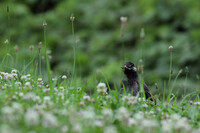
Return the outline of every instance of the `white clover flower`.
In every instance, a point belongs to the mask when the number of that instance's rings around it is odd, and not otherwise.
[[[148,106],[145,102],[142,106],[142,107],[147,108]]]
[[[79,105],[80,107],[84,107],[85,105],[85,103],[84,102],[80,102]]]
[[[136,121],[140,121],[144,119],[144,113],[143,112],[139,112],[135,114],[134,117],[136,120]]]
[[[23,98],[25,100],[34,100],[36,96],[35,93],[29,92],[25,94]]]
[[[38,78],[38,82],[42,82],[43,81],[42,78]]]
[[[159,125],[157,121],[155,120],[144,119],[143,121],[142,119],[141,125],[140,125],[142,129],[149,130],[157,128]]]
[[[83,89],[80,87],[79,87],[77,88],[77,92],[79,92]]]
[[[44,91],[42,92],[45,92],[46,93],[50,91],[50,88],[46,88],[42,90]]]
[[[180,120],[181,116],[178,114],[173,114],[169,117],[174,121],[176,121]]]
[[[61,97],[62,101],[65,97],[63,92],[57,94],[59,95],[57,96]]]
[[[67,79],[67,77],[68,76],[64,75],[63,74],[62,79]]]
[[[25,96],[24,95],[23,91],[22,93],[21,91],[18,95],[21,97]]]
[[[65,125],[61,127],[61,132],[64,133],[68,132],[69,129],[67,125]]]
[[[110,95],[106,95],[106,99],[109,100],[113,99],[112,98],[112,96]]]
[[[43,97],[44,103],[52,102],[51,101],[51,100],[50,96],[45,96]]]
[[[107,126],[106,128],[105,126],[104,133],[117,133],[117,128],[114,126]]]
[[[94,108],[90,108],[87,110],[82,112],[83,114],[83,118],[87,120],[91,120],[90,121],[94,119],[96,115],[93,109]]]
[[[53,114],[49,113],[45,113],[43,116],[42,125],[47,128],[50,127],[54,127],[58,126],[58,120],[57,119]]]
[[[174,127],[177,131],[181,131],[179,130],[186,131],[190,131],[191,129],[191,128],[188,121],[186,117],[184,117],[182,118],[176,122],[175,126]]]
[[[30,89],[31,91],[32,87],[30,82],[26,82],[24,88],[25,89]]]
[[[0,76],[0,80],[2,80],[3,79],[1,75]]]
[[[5,44],[9,44],[9,42],[7,38],[4,42]]]
[[[72,128],[72,131],[75,133],[82,133],[83,132],[82,125],[78,123],[75,123]]]
[[[128,109],[124,107],[120,107],[117,112],[117,119],[121,120],[119,121],[127,122],[129,118],[130,114],[128,110],[126,110]]]
[[[112,118],[113,117],[113,113],[111,109],[104,109],[103,108],[102,113],[105,118]]]
[[[91,97],[90,99],[90,96],[86,95],[82,97],[84,98],[83,99],[87,101],[90,101]]]
[[[5,78],[6,80],[10,80],[13,79],[13,75],[11,74],[7,74]]]
[[[133,96],[124,96],[122,99],[126,104],[131,105],[138,103],[137,102],[137,98]]]
[[[106,84],[104,83],[99,83],[97,86],[97,92],[100,94],[106,94],[107,90]]]
[[[22,85],[22,83],[17,81],[16,83],[15,81],[15,85],[18,86],[18,87]]]
[[[25,121],[27,125],[31,126],[38,125],[39,124],[39,120],[40,120],[38,112],[33,109],[28,109],[24,116]]]
[[[17,70],[13,69],[11,72],[13,75],[14,73],[17,74]]]
[[[59,88],[63,93],[65,89],[63,86],[60,86]]]
[[[20,103],[14,102],[12,103],[12,107],[15,112],[22,113],[23,111],[22,105]]]
[[[135,126],[137,124],[135,119],[131,118],[129,118],[128,121],[128,125],[131,126]]]
[[[0,133],[16,133],[16,131],[12,130],[14,129],[9,126],[10,125],[4,124],[2,124],[0,127]]]
[[[27,78],[26,74],[25,76],[24,74],[22,77],[21,75],[21,80],[26,80]]]
[[[93,126],[99,127],[103,127],[104,124],[103,121],[99,120],[95,120],[93,124],[95,125]]]
[[[167,133],[171,133],[172,131],[172,125],[173,127],[172,123],[173,124],[171,120],[167,119],[168,120],[162,120],[161,122],[162,128],[162,132]]]
[[[19,76],[15,73],[10,74],[12,75],[13,79],[15,79],[15,81],[18,77]]]
[[[6,106],[2,108],[1,111],[3,115],[10,115],[14,113],[14,112],[13,108],[9,107],[10,106]]]
[[[33,100],[34,101],[38,103],[41,103],[41,98],[39,96],[35,96]]]
[[[200,106],[200,102],[194,102],[193,104],[197,106]]]

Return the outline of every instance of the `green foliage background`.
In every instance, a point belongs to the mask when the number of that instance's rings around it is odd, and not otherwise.
[[[52,59],[51,64],[54,75],[68,74],[72,71],[73,63],[73,46],[71,30],[71,23],[69,18],[73,12],[75,19],[75,36],[80,41],[77,45],[76,67],[77,81],[80,86],[86,83],[89,90],[91,84],[95,84],[92,79],[97,78],[97,81],[105,81],[105,76],[112,88],[119,85],[122,78],[122,74],[120,66],[123,64],[123,57],[122,42],[125,41],[125,53],[126,60],[132,61],[137,65],[143,53],[144,73],[145,80],[154,94],[162,93],[163,83],[168,80],[169,66],[169,53],[168,46],[174,45],[173,58],[173,77],[174,79],[180,69],[184,69],[182,73],[175,84],[175,89],[183,93],[199,89],[200,57],[200,19],[199,15],[200,9],[200,3],[198,0],[194,1],[188,0],[122,0],[113,1],[103,0],[64,0],[60,1],[52,0],[48,1],[30,0],[4,0],[0,2],[0,55],[1,61],[8,51],[13,58],[8,58],[11,65],[15,57],[18,57],[17,64],[13,63],[17,69],[23,69],[23,66],[27,64],[37,52],[38,42],[43,41],[43,28],[42,24],[44,20],[47,22],[47,43],[52,53]],[[120,36],[120,16],[127,16],[128,20],[124,38]],[[146,36],[144,40],[140,39],[140,29],[144,27]],[[188,79],[186,80],[186,74],[185,69],[186,65],[189,69]],[[33,44],[36,48],[31,52],[28,47]],[[14,46],[19,45],[19,51],[15,53]],[[11,40],[8,45],[4,44],[5,39]],[[9,6],[9,13],[6,12],[6,6]],[[158,89],[154,86],[155,83],[158,83]],[[46,65],[43,63],[44,71]]]

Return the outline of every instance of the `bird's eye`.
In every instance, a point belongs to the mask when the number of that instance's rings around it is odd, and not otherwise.
[[[127,66],[130,68],[133,66],[131,65]]]

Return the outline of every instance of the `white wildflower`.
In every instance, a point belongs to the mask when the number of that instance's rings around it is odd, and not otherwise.
[[[25,114],[25,120],[26,124],[30,126],[37,125],[39,124],[39,118],[40,120],[38,112],[32,109],[28,109],[26,113]]]
[[[25,94],[23,98],[25,99],[23,100],[34,100],[36,95],[34,94],[36,93],[29,92]]]
[[[72,131],[75,133],[79,133],[83,132],[82,127],[82,125],[78,123],[75,123],[72,128]]]
[[[103,127],[104,124],[103,121],[99,120],[95,120],[94,122],[94,126],[99,127]]]
[[[97,92],[100,94],[106,94],[107,90],[106,84],[104,83],[99,83],[97,86]]]
[[[64,133],[68,132],[69,129],[67,125],[65,125],[61,127],[61,132]]]
[[[54,127],[58,125],[58,120],[57,119],[53,114],[49,113],[45,113],[43,116],[42,124],[43,126],[48,128],[49,127]]]
[[[11,72],[12,74],[15,73],[16,75],[17,71],[18,70],[13,69]]]
[[[82,97],[84,98],[83,99],[87,101],[90,101],[90,96],[86,95]]]
[[[62,79],[67,79],[67,77],[68,76],[64,75],[63,74]]]
[[[4,42],[5,44],[9,44],[9,42],[7,38]]]
[[[106,128],[105,126],[104,133],[117,133],[117,130],[115,126],[107,126]]]
[[[131,126],[135,126],[136,124],[136,120],[132,118],[129,118],[128,121],[128,125]]]
[[[127,108],[123,107],[120,107],[117,112],[117,119],[121,120],[119,121],[127,122],[130,115],[129,110],[128,112]]]

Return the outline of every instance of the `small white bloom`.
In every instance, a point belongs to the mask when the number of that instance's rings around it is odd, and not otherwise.
[[[43,117],[42,125],[45,127],[54,127],[58,125],[58,120],[57,119],[53,114],[49,113],[45,113]]]
[[[100,94],[106,94],[107,90],[106,84],[104,83],[99,83],[97,86],[97,92]]]
[[[68,132],[69,129],[67,125],[65,125],[61,127],[61,132],[64,133]]]
[[[62,79],[67,79],[67,77],[68,76],[64,75],[63,74]]]
[[[19,94],[20,97],[23,97],[24,95],[23,91],[22,93],[21,91]]]
[[[117,130],[115,126],[107,126],[106,128],[105,126],[104,133],[117,133]]]
[[[126,23],[127,21],[127,17],[122,16],[121,15],[120,20],[122,23]]]
[[[3,42],[6,44],[8,44],[9,43],[8,39]]]
[[[73,132],[76,133],[82,133],[83,132],[81,124],[77,123],[75,123],[72,128]]]
[[[26,113],[25,114],[25,120],[26,124],[30,126],[37,125],[39,124],[39,115],[37,111],[36,113],[36,111],[32,109],[28,109]]]
[[[127,122],[130,115],[129,110],[128,112],[127,108],[123,107],[120,107],[117,112],[117,119],[121,120],[119,121]]]
[[[82,97],[84,98],[83,99],[87,101],[90,101],[90,96],[86,95]]]
[[[15,69],[11,71],[11,73],[15,73],[16,74],[17,73],[17,69],[16,71]]]
[[[128,125],[131,126],[135,126],[136,124],[136,120],[132,118],[129,118],[128,121]]]

